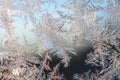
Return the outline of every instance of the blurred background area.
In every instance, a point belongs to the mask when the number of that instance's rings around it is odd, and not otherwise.
[[[44,43],[44,45],[48,48],[50,48],[57,45],[57,46],[62,47],[72,47],[73,44],[78,44],[80,40],[84,39],[92,41],[93,40],[99,36],[99,34],[104,26],[105,25],[109,23],[113,23],[113,25],[119,25],[120,18],[119,7],[119,0],[34,0],[7,0],[1,0],[0,3],[0,38],[1,44],[6,34],[11,39],[16,37],[19,43],[21,44],[25,44],[26,40],[28,44],[40,43]]]

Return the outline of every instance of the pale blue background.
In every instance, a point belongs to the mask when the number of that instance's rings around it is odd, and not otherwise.
[[[15,33],[16,37],[19,37],[19,39],[23,44],[24,42],[23,35],[25,35],[29,43],[32,43],[30,44],[37,42],[38,39],[37,38],[35,34],[31,32],[32,27],[33,28],[32,24],[27,25],[27,29],[25,29],[24,22],[24,17],[19,17],[21,18],[15,18],[16,22],[16,26]],[[65,13],[65,10],[59,6],[56,8],[53,2],[50,6],[49,3],[45,3],[47,4],[42,5],[42,9],[49,9],[44,13],[48,12],[49,13],[53,13],[55,10],[55,8],[60,11],[64,11]],[[92,0],[92,1],[94,5],[98,5],[106,7],[108,5],[107,0],[104,0],[104,3],[100,4],[96,2],[99,0]],[[104,19],[106,20],[109,15],[110,14],[104,11],[100,11],[102,12],[98,12],[97,15],[103,16],[104,14]],[[1,28],[0,29],[0,42],[4,36],[5,32],[5,30]],[[66,0],[58,0],[57,3],[57,5],[59,5],[63,4]],[[22,0],[17,0],[17,3],[15,4],[21,4],[19,3],[23,2],[27,0],[24,0],[20,1]],[[59,17],[59,16],[56,12],[54,15],[55,17]],[[100,25],[104,23],[105,22],[101,22],[101,24]],[[67,26],[66,24],[66,27],[67,28],[70,28],[68,27]]]

